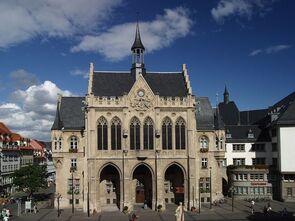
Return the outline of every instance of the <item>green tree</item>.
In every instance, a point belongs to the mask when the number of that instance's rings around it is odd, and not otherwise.
[[[47,187],[47,166],[45,165],[28,165],[30,166],[23,167],[16,171],[15,172],[13,176],[13,184],[17,186],[18,190],[26,192],[31,196],[41,188],[43,188]]]

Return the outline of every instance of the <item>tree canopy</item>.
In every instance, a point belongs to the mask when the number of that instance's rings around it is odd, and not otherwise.
[[[36,192],[41,188],[43,188],[47,187],[47,166],[45,165],[28,165],[30,166],[23,167],[18,170],[16,170],[13,176],[13,184],[17,186],[18,190],[26,192],[30,194],[31,195]]]

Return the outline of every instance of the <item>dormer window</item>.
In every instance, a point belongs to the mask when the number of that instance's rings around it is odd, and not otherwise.
[[[253,139],[254,138],[254,134],[252,130],[250,129],[249,128],[248,134],[248,138],[252,138]]]
[[[226,133],[226,138],[232,138],[232,136],[229,130],[227,128]]]

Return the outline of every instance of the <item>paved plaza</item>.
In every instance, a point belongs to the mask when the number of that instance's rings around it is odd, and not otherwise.
[[[203,206],[201,213],[191,212],[187,212],[185,215],[185,221],[214,220],[233,220],[231,221],[240,220],[295,220],[294,212],[295,214],[295,203],[284,203],[276,201],[271,201],[270,203],[273,210],[271,214],[266,217],[263,213],[263,209],[267,202],[257,202],[254,207],[255,211],[253,215],[251,214],[250,203],[245,201],[234,201],[234,210],[232,213],[232,207],[231,202],[228,202],[219,206],[213,206],[211,210],[208,206]],[[75,221],[87,220],[106,221],[128,221],[128,215],[118,211],[98,213],[89,217],[80,211],[76,211],[73,215],[70,210],[63,210],[60,217],[58,218],[56,209],[48,208],[41,208],[38,214],[23,214],[19,217],[14,215],[10,220],[21,221],[54,221],[58,220]],[[165,212],[158,213],[149,209],[145,210],[139,207],[135,209],[139,217],[138,221],[171,221],[175,220],[174,213],[176,206],[174,205],[170,205]],[[282,217],[281,212],[285,206],[288,212],[288,216]]]

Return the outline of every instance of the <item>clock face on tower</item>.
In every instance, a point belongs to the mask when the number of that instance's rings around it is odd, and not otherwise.
[[[145,93],[143,89],[141,89],[137,91],[137,95],[140,97],[142,97],[146,94]]]

